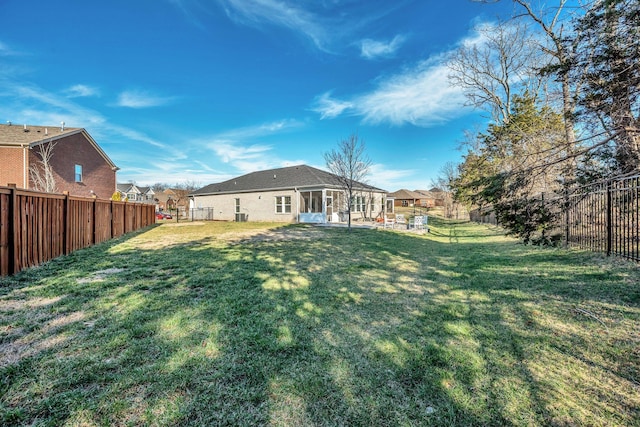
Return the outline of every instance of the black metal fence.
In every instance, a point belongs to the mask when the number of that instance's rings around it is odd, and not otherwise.
[[[580,247],[596,251],[605,252],[609,255],[614,254],[640,262],[640,176],[634,176],[581,187],[566,197],[565,220],[565,240],[568,245]]]
[[[477,208],[469,211],[469,219],[474,222],[483,223],[487,224],[498,225],[497,219],[494,211],[490,208]]]
[[[640,262],[640,176],[633,176],[595,183],[573,189],[562,195],[544,196],[536,202],[542,202],[552,213],[554,223],[545,233],[559,235],[565,245],[616,255]],[[470,212],[470,220],[477,222],[497,224],[494,211],[486,209],[476,209]]]

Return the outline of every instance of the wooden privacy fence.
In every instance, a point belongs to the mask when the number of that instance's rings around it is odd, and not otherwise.
[[[0,276],[15,274],[26,268],[35,266],[57,257],[110,239],[155,223],[155,206],[150,204],[136,204],[91,198],[85,198],[59,194],[43,193],[7,187],[0,187]]]

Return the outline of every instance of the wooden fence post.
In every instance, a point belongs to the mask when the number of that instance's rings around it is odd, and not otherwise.
[[[9,204],[9,237],[10,241],[8,247],[10,251],[9,260],[9,271],[12,275],[19,272],[18,247],[18,222],[19,208],[16,206],[17,204],[16,184],[7,184],[10,189]]]
[[[64,247],[63,251],[64,255],[68,255],[71,251],[71,247],[70,212],[70,197],[68,191],[62,191],[65,196],[63,207],[63,227],[64,243]]]
[[[92,244],[96,244],[97,239],[96,235],[97,231],[96,220],[97,216],[96,213],[97,197],[94,193],[92,196],[93,200],[92,224]]]
[[[114,227],[114,203],[113,198],[110,202],[110,210],[111,228],[111,238],[113,238],[115,234]]]

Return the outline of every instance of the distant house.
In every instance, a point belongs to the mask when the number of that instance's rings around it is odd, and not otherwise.
[[[397,207],[416,207],[420,206],[427,207],[426,200],[423,195],[417,192],[404,189],[402,189],[392,193],[389,193],[389,197],[394,199],[394,205]]]
[[[89,197],[93,195],[106,199],[110,198],[116,189],[116,173],[118,169],[85,129],[79,128],[51,127],[24,125],[20,126],[9,123],[0,125],[0,186],[12,184],[24,189],[34,189],[36,186],[30,174],[30,169],[38,168],[44,151],[51,146],[50,168],[55,186],[55,192],[67,191],[72,195]]]
[[[346,195],[336,176],[328,172],[305,165],[299,165],[290,167],[254,172],[222,182],[208,185],[190,194],[192,209],[209,208],[214,209],[214,219],[234,221],[260,221],[314,223],[338,222],[346,219]],[[363,183],[356,183],[352,211],[352,218],[372,218],[381,217],[386,209],[393,209],[393,205],[387,206],[386,191]]]
[[[173,190],[168,188],[168,189],[163,190],[155,193],[157,208],[162,211],[176,209],[177,193]]]
[[[437,188],[438,187],[434,187],[427,191],[421,190],[416,190],[416,192],[423,194],[428,194],[429,200],[433,200],[433,203],[431,206],[445,206],[445,198],[447,197],[447,193],[441,189]]]
[[[151,187],[138,186],[132,183],[117,184],[117,190],[120,194],[122,200],[126,199],[131,202],[155,203],[155,194]]]
[[[442,198],[440,190],[435,189],[438,191],[426,190],[415,190],[413,191],[421,196],[420,201],[420,206],[427,207],[429,208],[443,205],[439,202]]]

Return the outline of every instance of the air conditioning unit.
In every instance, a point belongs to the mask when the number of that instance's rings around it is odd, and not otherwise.
[[[247,214],[243,213],[236,213],[235,216],[235,221],[238,222],[247,222],[248,216]]]

